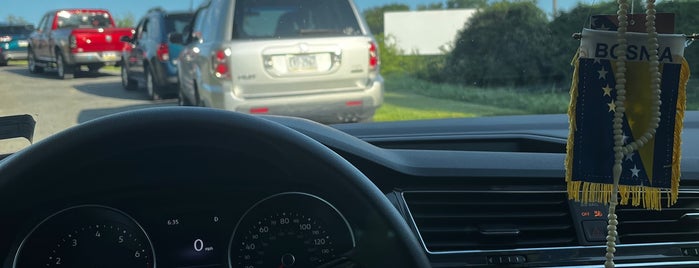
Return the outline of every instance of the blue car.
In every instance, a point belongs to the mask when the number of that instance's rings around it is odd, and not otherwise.
[[[10,60],[26,60],[27,58],[28,37],[34,29],[34,25],[0,25],[0,66],[6,66]]]

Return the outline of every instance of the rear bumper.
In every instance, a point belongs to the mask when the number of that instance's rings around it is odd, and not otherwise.
[[[218,93],[212,91],[211,100],[206,100],[209,106],[246,113],[260,113],[264,114],[294,116],[309,119],[323,123],[334,123],[355,122],[371,118],[383,102],[384,85],[383,78],[379,77],[364,90],[356,91],[321,94],[291,96],[249,99],[240,99],[233,95],[229,89]]]
[[[27,58],[27,51],[25,50],[3,50],[0,54],[0,59],[4,61],[15,60],[26,60]]]
[[[121,51],[104,51],[100,52],[87,52],[71,53],[70,60],[69,64],[82,64],[99,63],[103,63],[107,65],[114,65],[121,60]]]

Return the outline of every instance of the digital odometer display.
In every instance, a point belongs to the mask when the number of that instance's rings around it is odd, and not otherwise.
[[[267,198],[259,202],[249,209],[237,225],[234,233],[231,239],[229,256],[232,267],[243,267],[247,268],[262,267],[314,267],[333,260],[352,249],[354,245],[354,239],[352,231],[344,217],[331,205],[319,197],[303,193],[282,193]]]
[[[158,251],[160,267],[171,267],[175,268],[184,267],[190,268],[197,267],[211,268],[216,267],[226,267],[226,254],[228,238],[223,229],[225,226],[227,217],[222,216],[218,213],[194,208],[185,208],[177,207],[174,211],[166,213],[167,217],[158,217],[156,227],[152,232],[154,240],[154,245]]]

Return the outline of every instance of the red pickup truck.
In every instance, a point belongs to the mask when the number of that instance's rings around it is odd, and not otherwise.
[[[55,69],[61,79],[69,79],[73,77],[74,72],[82,66],[87,66],[91,72],[96,72],[105,65],[114,65],[119,62],[123,45],[121,40],[123,36],[131,37],[133,33],[131,28],[116,28],[112,16],[108,11],[99,9],[64,9],[48,12],[43,16],[36,29],[29,37],[28,60],[28,67],[30,72],[35,73],[42,72],[46,69]]]

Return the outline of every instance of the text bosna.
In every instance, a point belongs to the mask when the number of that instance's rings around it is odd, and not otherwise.
[[[626,58],[627,60],[650,61],[650,54],[648,49],[645,46],[627,45]],[[597,58],[608,58],[617,59],[616,50],[619,44],[612,45],[610,48],[609,44],[603,43],[596,43],[595,56]],[[666,60],[669,62],[673,62],[671,51],[669,46],[664,48],[660,48],[659,55],[659,61],[662,62]]]

